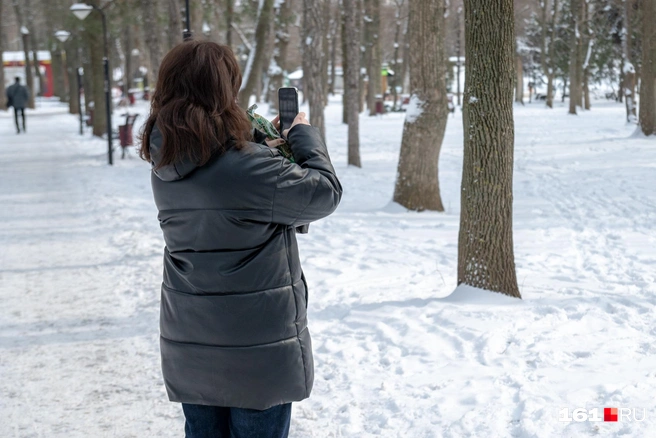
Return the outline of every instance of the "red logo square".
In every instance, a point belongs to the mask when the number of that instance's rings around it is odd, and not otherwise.
[[[616,408],[604,408],[604,421],[615,422],[619,421],[618,420],[618,409]]]

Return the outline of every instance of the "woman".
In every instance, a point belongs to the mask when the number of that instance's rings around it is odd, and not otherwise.
[[[170,401],[183,403],[186,437],[278,438],[288,436],[292,403],[309,397],[313,382],[313,363],[310,337],[307,327],[307,288],[300,264],[295,228],[332,214],[341,199],[342,190],[321,137],[300,112],[286,135],[296,163],[284,158],[275,148],[254,142],[248,118],[236,101],[241,82],[239,67],[230,48],[205,41],[187,41],[172,49],[163,59],[149,117],[142,137],[141,156],[152,163],[152,187],[165,242],[163,283],[161,291],[160,344],[164,380]]]

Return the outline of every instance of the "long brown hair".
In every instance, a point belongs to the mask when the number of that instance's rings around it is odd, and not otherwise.
[[[164,139],[157,168],[189,158],[200,166],[204,164],[216,153],[221,153],[231,147],[241,148],[250,138],[251,126],[243,109],[238,106],[237,99],[242,79],[239,66],[230,47],[207,41],[190,40],[175,46],[164,58],[160,66],[156,88],[152,96],[151,111],[141,134],[140,158],[151,162],[150,139],[152,129],[156,124]]]

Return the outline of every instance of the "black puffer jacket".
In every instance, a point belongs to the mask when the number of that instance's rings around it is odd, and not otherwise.
[[[324,144],[315,128],[299,124],[290,131],[289,140],[297,165],[281,156],[278,151],[261,144],[250,143],[242,150],[231,149],[201,167],[185,162],[159,169],[152,174],[152,186],[166,245],[164,256],[164,274],[161,299],[160,340],[163,374],[170,401],[208,405],[260,409],[307,398],[313,386],[313,362],[310,337],[307,326],[307,288],[301,268],[295,232],[295,227],[320,219],[332,213],[340,202],[342,190]],[[151,134],[151,153],[156,164],[162,144],[162,135],[156,127]]]

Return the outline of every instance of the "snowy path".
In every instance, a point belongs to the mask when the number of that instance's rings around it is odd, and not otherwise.
[[[596,102],[594,111],[571,118],[562,107],[551,111],[532,105],[516,110],[515,243],[518,274],[524,301],[493,295],[450,294],[455,287],[462,139],[460,117],[450,118],[439,170],[446,213],[408,213],[390,204],[403,116],[363,117],[362,169],[346,168],[345,127],[340,124],[341,108],[333,102],[327,109],[329,147],[346,193],[336,214],[312,226],[310,234],[298,237],[310,292],[309,316],[317,366],[313,398],[295,405],[291,437],[462,437],[647,436],[656,429],[656,202],[656,141],[630,137],[632,129],[622,124],[622,106]],[[104,142],[76,136],[75,118],[51,113],[29,119],[30,134],[16,137],[6,114],[0,114],[0,165],[4,172],[0,185],[0,396],[0,437],[182,437],[182,419],[178,406],[167,402],[160,377],[157,332],[162,241],[150,192],[147,166],[135,158],[117,162],[111,170],[105,165]],[[562,408],[626,407],[647,409],[645,422],[559,423],[558,411]]]

